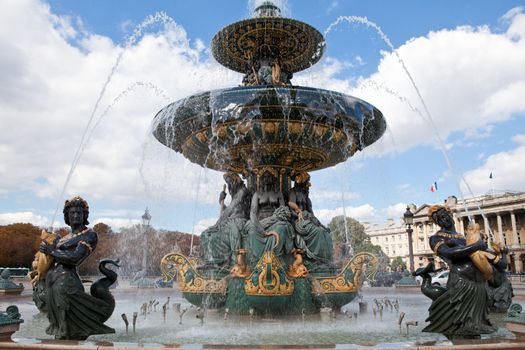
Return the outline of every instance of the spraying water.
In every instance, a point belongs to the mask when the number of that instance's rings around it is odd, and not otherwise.
[[[104,83],[89,117],[88,122],[84,130],[78,147],[74,156],[63,187],[57,200],[57,204],[52,218],[51,225],[54,225],[55,219],[59,209],[62,199],[77,165],[88,138],[88,134],[96,113],[103,97],[104,97],[106,90],[122,60],[123,56],[127,49],[133,45],[148,27],[156,23],[162,23],[165,27],[169,24],[176,25],[175,21],[164,12],[159,12],[149,16],[134,29],[133,33],[125,42],[124,48],[120,52],[115,61]]]
[[[471,196],[474,197],[474,194],[470,186],[463,175],[459,175],[454,169],[452,162],[449,156],[444,142],[439,133],[431,113],[416,83],[402,58],[396,50],[388,37],[376,23],[369,21],[366,17],[356,16],[341,16],[325,30],[324,35],[328,35],[332,30],[336,26],[343,22],[363,24],[375,30],[391,51],[395,56],[409,79],[412,86],[413,87],[424,110],[424,114],[419,112],[417,113],[430,124],[437,140],[448,167],[452,174],[459,179],[457,183],[459,193],[464,204],[465,211],[471,222],[472,219],[471,214],[470,214],[460,185],[462,181],[466,186]],[[482,218],[486,219],[486,215],[478,203],[476,203],[478,208],[482,214]]]

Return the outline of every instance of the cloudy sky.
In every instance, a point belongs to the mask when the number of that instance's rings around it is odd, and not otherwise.
[[[0,0],[0,220],[0,224],[27,222],[48,226],[65,198],[78,194],[89,200],[92,223],[104,221],[117,228],[138,222],[146,206],[150,207],[154,227],[198,232],[215,221],[218,213],[217,197],[222,187],[221,174],[201,168],[155,142],[148,129],[156,112],[169,103],[197,92],[238,85],[243,77],[220,66],[210,55],[210,40],[221,27],[248,16],[256,1],[127,1],[125,8],[120,1]],[[319,87],[350,94],[369,101],[381,110],[388,121],[388,130],[381,140],[346,162],[330,169],[312,173],[312,197],[317,216],[324,222],[342,212],[362,221],[381,223],[401,215],[407,203],[421,204],[441,201],[448,196],[469,197],[493,192],[525,191],[525,11],[521,1],[375,1],[293,0],[281,2],[285,15],[307,22],[326,34],[327,50],[319,64],[295,76],[293,84]],[[341,16],[362,16],[379,25],[386,38],[371,26]],[[430,185],[437,181],[438,192],[430,193]],[[61,214],[56,216],[57,225],[63,225]]]

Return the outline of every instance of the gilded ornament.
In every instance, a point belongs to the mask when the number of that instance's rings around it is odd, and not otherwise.
[[[264,132],[268,134],[274,134],[277,130],[277,123],[273,122],[263,122],[262,124]]]
[[[253,271],[245,280],[245,292],[247,295],[264,296],[283,296],[292,295],[294,290],[294,281],[289,279],[283,266],[273,252],[269,251],[263,254]]]
[[[203,143],[207,141],[208,139],[206,132],[207,131],[202,131],[198,133],[195,136],[199,141]]]
[[[365,252],[361,252],[354,256],[336,276],[326,277],[315,277],[312,285],[314,293],[330,293],[353,292],[358,292],[361,286],[363,272],[367,277],[369,279],[373,279],[378,269],[378,258],[372,254]],[[368,268],[365,272],[364,266],[367,264]]]
[[[194,264],[198,261],[193,258],[189,258],[179,253],[170,253],[163,257],[161,261],[161,271],[166,282],[172,281],[177,273],[178,277],[179,288],[182,293],[188,293],[225,294],[227,285],[225,278],[221,279],[211,279],[201,276],[197,271]]]
[[[298,122],[289,122],[288,125],[288,131],[293,134],[299,134],[303,132],[305,126],[304,123]]]
[[[323,137],[326,133],[328,129],[326,126],[322,125],[314,125],[314,128],[313,126],[315,136],[319,137]]]

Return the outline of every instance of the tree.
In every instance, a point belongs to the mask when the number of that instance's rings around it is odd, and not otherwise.
[[[94,225],[93,230],[98,234],[98,242],[95,250],[91,254],[79,267],[79,273],[82,275],[98,275],[99,273],[98,267],[99,261],[105,258],[109,258],[116,259],[116,248],[115,235],[110,226],[103,223],[98,223]]]
[[[392,271],[402,271],[406,269],[407,268],[406,264],[400,256],[396,256],[398,257],[393,258],[390,264],[391,270]]]
[[[31,264],[38,249],[40,242],[40,237],[41,229],[29,223],[17,223],[4,226],[0,226],[0,266],[5,267],[26,267],[31,268]]]
[[[365,227],[358,221],[352,218],[340,215],[335,217],[330,221],[329,226],[336,249],[341,251],[341,257],[344,258],[348,249],[348,244],[352,249],[354,254],[361,252],[368,252],[378,257],[380,266],[380,270],[385,270],[388,265],[389,260],[385,253],[382,250],[380,246],[372,244],[370,237],[366,234]]]

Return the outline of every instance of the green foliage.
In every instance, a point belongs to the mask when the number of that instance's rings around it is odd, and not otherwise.
[[[390,264],[391,270],[392,271],[402,271],[407,269],[407,267],[405,263],[401,257],[400,256],[396,256],[398,257],[393,258]]]
[[[388,265],[389,260],[385,253],[382,250],[380,246],[372,244],[370,237],[366,234],[364,226],[358,221],[352,218],[340,215],[335,217],[330,221],[329,226],[332,234],[332,238],[336,245],[337,246],[346,246],[347,237],[355,255],[360,252],[368,252],[374,254],[379,258],[381,271],[385,270]]]

